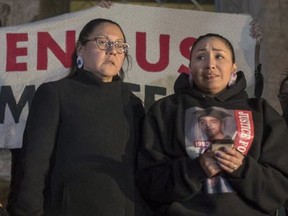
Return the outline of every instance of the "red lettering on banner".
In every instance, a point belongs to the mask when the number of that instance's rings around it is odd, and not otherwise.
[[[48,58],[48,49],[50,49],[55,55],[63,65],[64,67],[69,68],[71,65],[72,55],[74,51],[75,47],[75,31],[67,31],[66,34],[66,52],[62,50],[60,46],[57,43],[50,35],[48,32],[40,32],[38,33],[37,56],[37,70],[47,70]]]
[[[17,63],[17,57],[20,56],[27,56],[28,52],[26,47],[20,47],[22,48],[17,47],[17,42],[29,41],[28,40],[28,34],[26,33],[20,33],[16,34],[8,33],[7,35],[6,33],[7,47],[6,67],[6,71],[27,71],[27,63],[21,62],[23,63]]]
[[[138,63],[139,67],[148,72],[160,72],[162,71],[168,66],[169,62],[169,54],[170,40],[170,36],[168,35],[160,35],[159,41],[160,45],[160,57],[157,63],[150,63],[147,61],[146,54],[147,47],[146,40],[146,33],[140,32],[136,32],[136,60]]]
[[[194,43],[196,39],[192,37],[188,37],[181,41],[180,47],[180,51],[182,55],[183,56],[189,60],[190,62],[190,54],[191,48]],[[187,75],[190,71],[189,67],[186,66],[182,64],[179,68],[178,71],[178,72],[183,73],[187,73]]]
[[[75,30],[66,31],[65,46],[63,49],[55,37],[54,39],[48,32],[38,32],[36,41],[37,47],[37,61],[36,70],[48,70],[48,54],[50,50],[63,66],[67,68],[71,67],[72,63],[72,55],[75,49],[75,43],[76,39]],[[159,39],[159,60],[155,63],[148,62],[147,57],[149,57],[149,53],[146,53],[147,49],[146,32],[136,32],[135,38],[136,48],[136,60],[140,68],[141,68],[146,72],[161,72],[167,68],[169,64],[170,40],[170,35],[166,35],[160,34]],[[29,47],[19,47],[18,42],[28,42],[28,33],[7,33],[6,35],[7,45],[6,72],[17,71],[27,71],[27,69],[29,62],[17,62],[18,57],[28,56]],[[182,56],[189,60],[191,47],[195,41],[195,37],[187,37],[181,41],[179,48]],[[182,63],[177,71],[181,73],[189,73],[189,67],[183,64]]]
[[[254,135],[254,125],[251,111],[239,110],[235,110],[234,112],[237,128],[237,134],[234,140],[234,145],[237,149],[239,151],[243,154],[246,155],[248,152],[250,148],[253,141]]]

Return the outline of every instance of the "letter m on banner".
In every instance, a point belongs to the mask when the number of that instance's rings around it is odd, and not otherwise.
[[[8,106],[14,119],[15,123],[19,123],[19,119],[23,109],[26,104],[28,103],[29,108],[31,103],[33,96],[35,92],[35,86],[33,85],[31,86],[27,86],[25,87],[23,92],[18,103],[17,103],[12,91],[11,86],[3,86],[1,87],[0,98],[0,123],[3,124],[5,120],[5,115],[6,105]]]

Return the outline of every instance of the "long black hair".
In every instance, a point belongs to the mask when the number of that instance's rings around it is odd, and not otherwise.
[[[124,33],[120,25],[117,23],[111,20],[102,18],[98,18],[90,21],[83,27],[79,35],[79,37],[77,43],[78,44],[79,43],[84,46],[87,42],[87,40],[94,30],[100,25],[104,23],[109,23],[118,26],[124,38],[124,42],[126,42],[126,38]],[[77,56],[77,46],[76,44],[75,50],[72,56],[72,64],[70,72],[67,77],[71,77],[75,75],[77,71],[77,62],[76,64]],[[127,52],[124,53],[125,57],[125,59],[127,62],[127,69],[131,68],[130,67],[130,57],[127,50]],[[125,74],[123,69],[121,66],[121,68],[118,75],[123,81]]]

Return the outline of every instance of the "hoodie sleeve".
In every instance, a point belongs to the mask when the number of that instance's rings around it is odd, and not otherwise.
[[[7,209],[8,209],[11,216],[15,215],[20,216],[39,216],[43,214],[43,209],[44,191],[46,176],[49,169],[50,159],[53,149],[58,127],[59,115],[59,105],[57,93],[51,84],[42,84],[37,90],[34,96],[29,112],[23,138],[23,145],[20,151],[18,162],[17,160],[15,181],[11,188]]]
[[[185,200],[199,192],[201,189],[203,180],[206,176],[199,163],[198,158],[194,159],[190,159],[186,153],[183,144],[183,128],[180,126],[183,125],[183,117],[176,111],[177,104],[171,102],[170,98],[163,100],[161,100],[153,105],[145,117],[143,129],[143,141],[138,158],[138,169],[136,175],[136,181],[144,197],[156,205],[159,204],[168,204],[174,201],[181,200]]]
[[[227,176],[229,181],[240,196],[245,200],[251,203],[262,211],[269,213],[280,207],[288,197],[288,159],[287,155],[288,149],[288,131],[284,120],[267,102],[263,101],[258,106],[254,117],[255,131],[254,141],[250,150],[245,158],[244,163],[237,171]],[[256,104],[255,99],[252,103]]]

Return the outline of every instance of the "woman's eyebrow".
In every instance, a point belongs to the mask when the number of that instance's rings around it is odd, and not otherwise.
[[[207,49],[205,48],[201,48],[194,51],[199,52],[207,51]],[[213,51],[216,51],[225,52],[225,50],[216,48],[212,48]]]

